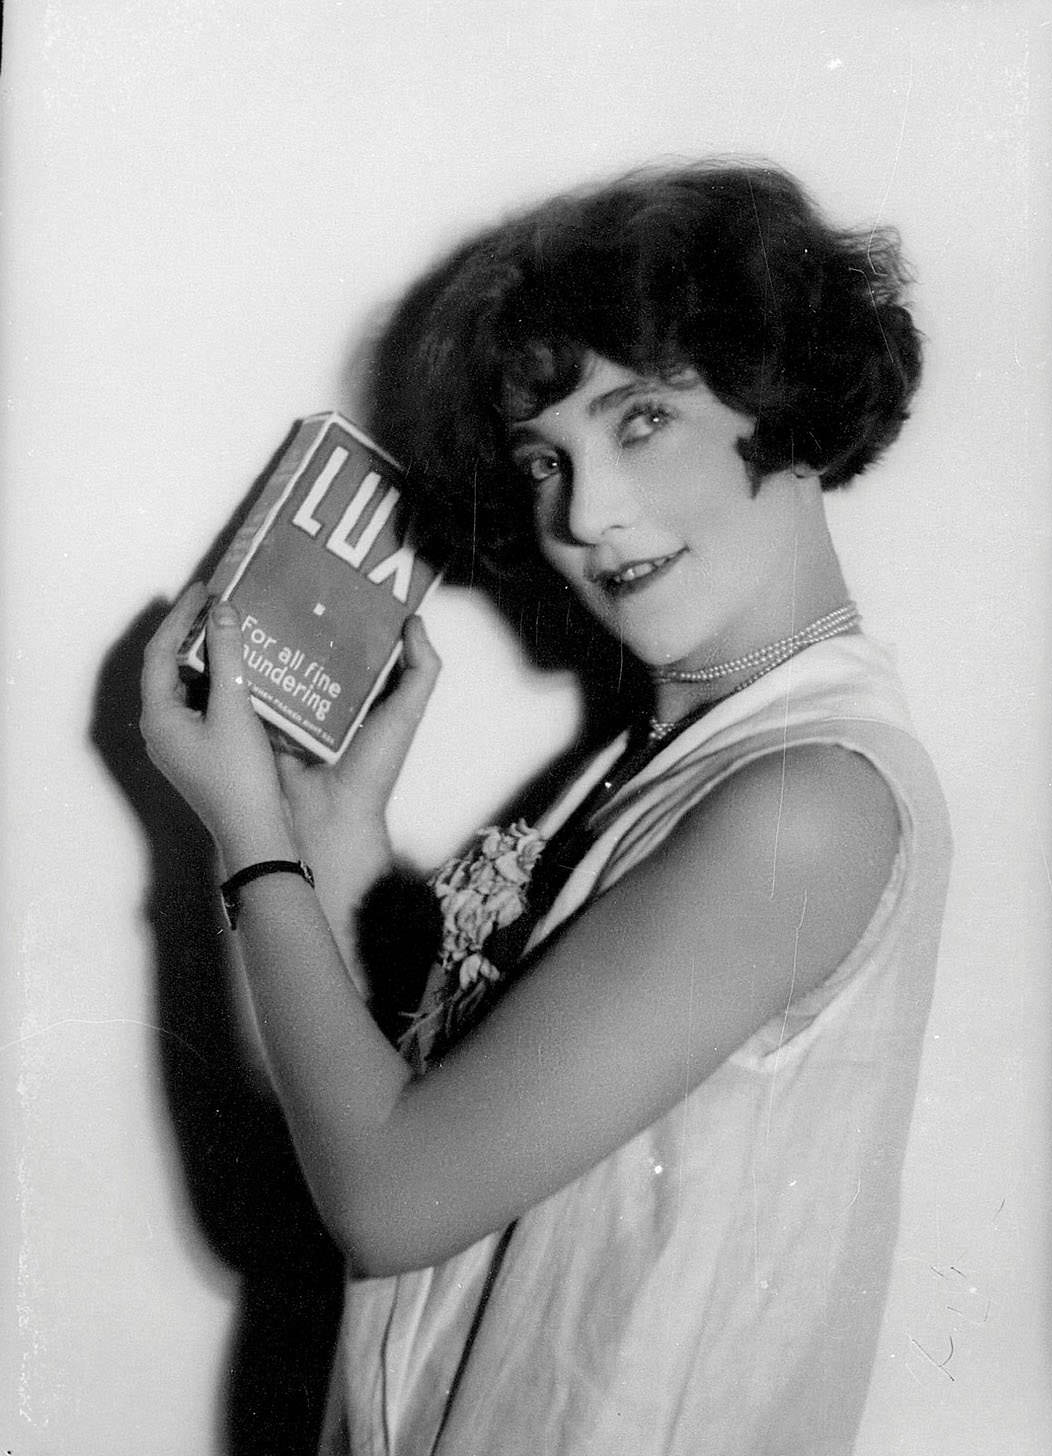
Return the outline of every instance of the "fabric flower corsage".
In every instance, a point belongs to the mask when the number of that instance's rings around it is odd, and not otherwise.
[[[528,885],[545,843],[544,836],[520,819],[506,828],[489,826],[479,831],[467,852],[444,863],[430,879],[442,913],[442,936],[439,954],[431,969],[419,1011],[398,1046],[417,1072],[436,1060],[477,1021],[501,979],[501,971],[484,954],[485,943],[492,932],[512,924],[526,909]]]

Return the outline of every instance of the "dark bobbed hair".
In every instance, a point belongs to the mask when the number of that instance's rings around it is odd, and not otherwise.
[[[578,387],[588,355],[595,353],[647,377],[666,378],[692,367],[721,401],[755,422],[738,447],[756,489],[767,476],[797,465],[812,469],[826,489],[843,485],[871,464],[899,432],[921,372],[921,340],[901,299],[909,279],[894,230],[840,230],[827,222],[796,180],[770,164],[713,160],[683,167],[644,169],[600,187],[563,195],[508,220],[458,249],[410,292],[393,316],[375,354],[373,426],[406,465],[408,490],[422,536],[442,550],[469,554],[501,578],[536,571],[530,491],[509,464],[506,440],[509,421],[532,416]]]

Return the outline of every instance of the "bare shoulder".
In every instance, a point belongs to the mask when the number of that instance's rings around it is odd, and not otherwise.
[[[862,935],[889,881],[900,838],[899,812],[890,786],[870,761],[845,747],[829,744],[790,745],[784,752],[763,755],[732,773],[681,821],[667,842],[656,870],[683,892],[692,883],[716,884],[745,917],[755,917],[761,904],[773,911],[798,909],[807,947],[808,980],[815,981],[841,961]],[[700,903],[684,892],[681,903]]]
[[[872,862],[877,873],[890,866],[899,836],[898,810],[890,787],[872,763],[860,754],[836,744],[801,744],[758,757],[730,774],[705,800],[702,814],[686,818],[681,829],[687,839],[714,832],[737,832],[754,844],[764,841],[780,853],[810,856],[834,869],[829,859],[845,853],[867,865]]]

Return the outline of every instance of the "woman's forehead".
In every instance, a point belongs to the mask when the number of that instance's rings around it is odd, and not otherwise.
[[[504,361],[500,382],[500,412],[509,424],[530,419],[552,403],[572,393],[577,387],[587,371],[589,358],[594,357],[586,345],[567,340],[557,341],[530,339],[519,349],[509,352]]]
[[[509,434],[524,431],[568,410],[582,413],[585,417],[598,419],[640,393],[661,390],[676,391],[695,387],[702,382],[697,371],[691,368],[680,368],[670,375],[653,370],[639,371],[588,350],[582,354],[578,377],[571,388],[555,398],[550,397],[536,402],[531,412],[519,411],[509,417]]]

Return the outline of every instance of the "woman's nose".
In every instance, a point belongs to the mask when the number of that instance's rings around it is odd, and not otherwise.
[[[610,530],[631,524],[635,511],[634,497],[617,461],[587,457],[574,463],[567,505],[566,525],[574,541],[590,545],[596,543]]]

